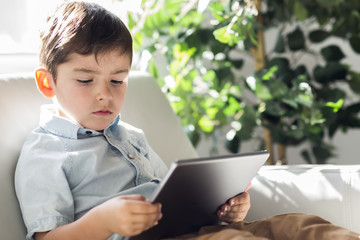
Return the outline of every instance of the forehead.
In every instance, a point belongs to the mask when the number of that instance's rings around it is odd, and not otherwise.
[[[102,53],[96,54],[98,55],[93,54],[83,55],[77,53],[73,53],[69,54],[66,62],[59,65],[58,70],[60,70],[64,67],[74,69],[80,69],[78,68],[93,70],[93,71],[98,70],[105,71],[110,70],[108,71],[121,70],[130,70],[131,66],[131,58],[130,54],[122,53],[119,51],[113,50],[115,51],[110,51]]]

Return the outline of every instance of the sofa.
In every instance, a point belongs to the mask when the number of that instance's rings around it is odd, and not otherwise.
[[[302,212],[319,215],[338,225],[348,228],[356,232],[360,232],[360,166],[318,165],[291,165],[289,166],[263,166],[254,179],[250,190],[252,207],[246,220],[251,221],[278,214],[289,212]],[[40,108],[41,104],[51,103],[51,100],[45,98],[37,91],[32,73],[15,73],[13,74],[0,74],[0,102],[1,120],[0,129],[1,134],[0,143],[0,233],[1,239],[14,240],[25,239],[25,230],[14,189],[14,172],[23,141],[32,129],[38,126]],[[193,158],[198,156],[183,130],[179,119],[173,112],[166,98],[152,77],[142,72],[131,72],[129,79],[129,85],[125,103],[121,115],[122,120],[143,129],[149,142],[155,150],[162,158],[168,166],[176,159]]]

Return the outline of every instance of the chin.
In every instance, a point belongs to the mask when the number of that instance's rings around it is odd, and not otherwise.
[[[103,119],[101,120],[99,119],[95,120],[86,122],[88,123],[81,124],[79,124],[85,128],[90,129],[100,132],[101,132],[109,126],[115,119],[115,118],[113,119]]]

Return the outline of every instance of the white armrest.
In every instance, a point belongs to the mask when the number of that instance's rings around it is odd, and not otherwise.
[[[341,165],[291,165],[282,167],[272,166],[264,166],[253,181],[252,189],[249,192],[251,196],[251,208],[247,220],[251,221],[270,216],[290,212],[301,212],[320,216],[328,220],[337,225],[345,227],[356,232],[360,232],[360,165]]]

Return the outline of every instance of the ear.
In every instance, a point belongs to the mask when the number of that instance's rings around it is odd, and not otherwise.
[[[48,71],[42,68],[40,68],[35,71],[35,77],[37,86],[39,90],[45,97],[50,98],[54,97],[55,95],[51,85],[53,82],[53,78],[52,74]]]

